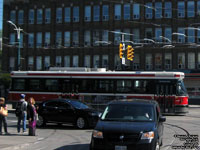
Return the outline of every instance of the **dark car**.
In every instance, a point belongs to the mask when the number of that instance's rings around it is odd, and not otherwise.
[[[148,100],[125,100],[123,101],[115,101],[110,103],[106,108],[102,114],[92,134],[90,146],[90,150],[149,150],[159,150],[162,144],[163,132],[164,128],[163,123],[167,119],[161,115],[159,106],[156,101]]]
[[[49,100],[39,104],[38,113],[38,117],[37,126],[40,127],[46,125],[46,123],[50,122],[59,123],[57,124],[67,123],[71,123],[77,127],[77,128],[81,129],[89,127],[94,127],[96,124],[99,118],[99,113],[87,105],[79,101],[67,99],[52,99],[54,100]]]

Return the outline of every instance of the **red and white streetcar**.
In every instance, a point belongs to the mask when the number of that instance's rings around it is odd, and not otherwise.
[[[84,102],[89,103],[100,108],[112,100],[121,99],[137,98],[144,99],[153,99],[158,101],[164,113],[188,113],[188,95],[183,82],[184,77],[184,73],[180,72],[168,72],[162,71],[158,72],[136,71],[137,72],[127,71],[106,71],[105,69],[101,69],[79,68],[75,69],[71,68],[54,68],[53,70],[47,71],[13,71],[11,74],[12,81],[11,88],[9,92],[9,100],[13,102],[17,102],[20,98],[20,94],[22,93],[26,94],[26,98],[33,97],[39,102],[49,99],[58,98],[70,98],[77,99]]]

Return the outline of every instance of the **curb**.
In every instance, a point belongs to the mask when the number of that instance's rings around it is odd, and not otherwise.
[[[10,149],[15,150],[19,150],[27,147],[31,144],[25,143],[27,144],[22,144],[15,146],[8,147],[6,148],[2,148],[2,150],[12,150]]]

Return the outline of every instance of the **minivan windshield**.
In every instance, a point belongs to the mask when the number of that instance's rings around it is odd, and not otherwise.
[[[152,105],[147,105],[123,104],[111,104],[107,106],[103,113],[101,117],[101,120],[110,121],[154,121],[155,117],[155,115],[154,110]]]

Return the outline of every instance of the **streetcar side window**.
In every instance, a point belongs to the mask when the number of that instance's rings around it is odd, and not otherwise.
[[[12,82],[12,90],[25,90],[25,85],[26,85],[25,81],[27,80],[24,79],[13,79]]]
[[[122,93],[128,93],[126,92],[132,93],[132,84],[131,80],[117,80],[117,89],[116,87],[117,92]]]
[[[42,90],[42,86],[41,79],[30,79],[29,82],[29,90],[32,91],[41,91]]]
[[[59,84],[59,80],[57,79],[46,79],[45,82],[45,90],[48,91],[59,91],[59,86],[60,88]]]

